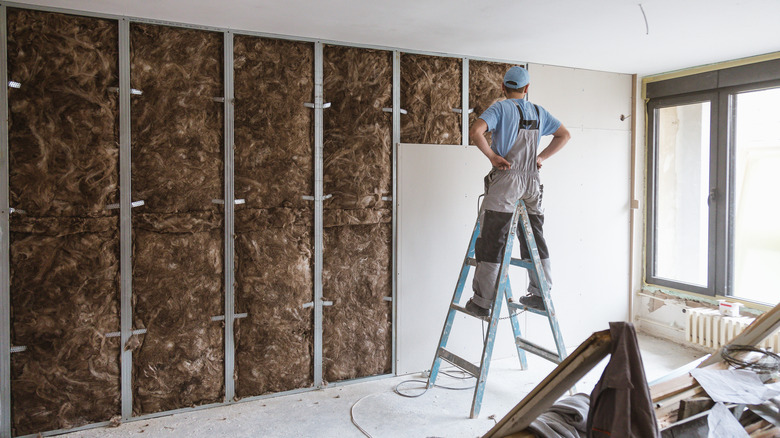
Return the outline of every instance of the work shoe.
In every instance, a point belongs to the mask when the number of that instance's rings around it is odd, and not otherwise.
[[[545,311],[544,303],[542,297],[537,295],[531,294],[527,295],[519,298],[519,303],[523,305],[528,308],[531,308],[542,311]]]
[[[470,299],[465,305],[465,309],[472,314],[479,317],[485,317],[489,316],[490,310],[481,307],[477,305]]]

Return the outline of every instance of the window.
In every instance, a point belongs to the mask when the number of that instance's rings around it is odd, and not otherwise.
[[[646,283],[710,295],[727,295],[774,305],[780,300],[780,60],[776,60],[656,82],[647,83],[648,111],[648,197]]]

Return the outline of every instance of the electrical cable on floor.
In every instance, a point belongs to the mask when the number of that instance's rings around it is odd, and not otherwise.
[[[427,392],[427,381],[419,379],[409,379],[399,383],[394,387],[393,392],[403,397],[410,398],[416,398],[421,396]],[[362,433],[369,438],[373,438],[372,435],[358,424],[354,412],[359,403],[365,399],[372,396],[382,394],[380,393],[376,393],[367,395],[357,400],[350,409],[350,416],[352,424]],[[418,394],[404,394],[399,387],[404,384],[413,382],[416,383],[421,383],[425,386],[414,389],[422,389],[423,391]],[[454,379],[461,380],[465,380],[472,379],[472,376],[461,370],[456,369],[451,371],[440,371],[440,373]],[[465,390],[474,389],[476,385],[464,387],[452,387],[436,384],[435,387],[450,390]],[[451,373],[459,373],[462,375],[455,375]]]
[[[373,438],[369,433],[358,424],[354,415],[354,410],[357,405],[363,400],[369,397],[378,394],[370,394],[361,398],[351,406],[350,412],[351,422],[368,438]]]

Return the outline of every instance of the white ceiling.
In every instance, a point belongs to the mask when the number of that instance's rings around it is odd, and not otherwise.
[[[236,29],[488,58],[524,61],[614,72],[646,75],[773,52],[780,51],[780,0],[549,0],[545,1],[513,0],[476,1],[472,0],[91,0],[27,0],[26,3]],[[640,7],[640,1],[647,17],[649,35]]]

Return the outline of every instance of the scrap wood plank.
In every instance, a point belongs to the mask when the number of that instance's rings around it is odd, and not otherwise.
[[[531,422],[544,412],[560,397],[605,357],[609,354],[611,346],[611,336],[609,330],[604,330],[593,334],[562,362],[538,385],[499,422],[485,434],[483,438],[494,438],[505,437],[522,430],[529,426]]]
[[[729,343],[732,345],[745,345],[754,346],[762,341],[780,327],[780,303],[777,306],[761,315],[742,332]],[[721,351],[714,352],[711,357],[700,364],[700,368],[713,364],[722,360]]]
[[[688,390],[668,398],[664,399],[659,402],[654,402],[655,408],[656,418],[659,419],[659,424],[661,418],[669,417],[672,421],[670,422],[675,422],[679,421],[677,417],[678,411],[681,405],[681,401],[688,398],[706,395],[705,391],[699,386],[697,386]]]
[[[695,379],[688,373],[657,384],[650,387],[651,396],[654,403],[656,403],[662,400],[697,387],[699,386]],[[720,361],[707,367],[708,369],[719,370],[723,370],[728,369],[728,364],[722,361]]]

